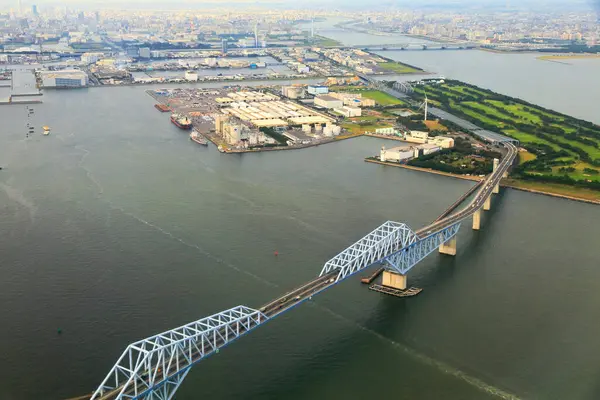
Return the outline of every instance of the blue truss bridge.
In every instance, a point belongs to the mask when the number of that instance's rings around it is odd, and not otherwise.
[[[384,266],[384,285],[386,285],[386,273],[389,287],[405,290],[408,272],[434,251],[449,255],[456,255],[456,236],[463,222],[472,217],[472,229],[480,229],[481,212],[490,209],[492,194],[498,193],[500,180],[504,177],[515,160],[518,150],[513,141],[508,139],[502,143],[507,152],[501,161],[495,160],[493,172],[441,215],[436,221],[415,231],[404,223],[388,221],[377,228],[325,263],[319,275],[310,281],[258,308],[241,305],[192,322],[174,329],[131,343],[124,351],[95,391],[77,399],[84,400],[117,400],[126,399],[171,400],[193,365],[244,335],[259,327],[285,311],[306,301],[346,279],[374,265]],[[472,195],[470,202],[458,209],[468,196]]]

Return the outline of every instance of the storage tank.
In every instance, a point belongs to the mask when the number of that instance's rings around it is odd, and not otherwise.
[[[333,135],[338,136],[336,135],[340,135],[341,131],[341,127],[337,125],[333,125],[332,128]]]
[[[323,130],[323,132],[324,136],[329,137],[333,136],[333,129],[331,127],[327,127],[327,125]]]
[[[315,132],[321,132],[323,128],[321,124],[315,124]]]
[[[303,124],[305,125],[302,125],[302,131],[306,133],[311,133],[312,127],[311,129],[311,125],[307,124]]]

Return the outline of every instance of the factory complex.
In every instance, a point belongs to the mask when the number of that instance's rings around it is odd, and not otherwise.
[[[313,109],[294,102],[284,100],[280,100],[278,96],[272,94],[247,91],[245,92],[229,93],[227,98],[217,98],[216,100],[219,104],[226,105],[221,111],[226,114],[245,122],[248,122],[254,126],[259,128],[266,127],[283,127],[301,125],[314,125],[318,131],[318,125],[331,124],[335,121],[335,119]]]
[[[277,87],[247,88],[240,87],[218,89],[167,89],[146,91],[162,105],[177,113],[187,115],[191,118],[194,129],[217,145],[222,152],[253,151],[262,148],[291,148],[298,146],[314,145],[333,140],[337,136],[342,135],[342,129],[337,123],[338,116],[334,116],[301,102],[283,98],[279,95],[281,88]]]

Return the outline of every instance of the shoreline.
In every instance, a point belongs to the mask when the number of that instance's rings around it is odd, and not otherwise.
[[[220,153],[227,154],[260,153],[261,152],[283,151],[298,150],[338,142],[359,137],[364,135],[362,134],[356,134],[352,135],[339,136],[316,143],[304,144],[295,146],[275,147],[267,147],[251,149],[237,149],[231,150],[223,148],[222,150],[218,150]],[[200,132],[203,136],[216,146],[217,146],[217,150],[221,145],[216,143],[211,137]]]
[[[402,168],[416,171],[425,172],[438,175],[449,177],[457,179],[466,180],[477,182],[482,180],[483,178],[475,176],[469,176],[461,175],[440,171],[424,168],[412,166],[409,165],[390,162],[384,162],[377,160],[366,158],[363,161],[367,162],[386,166],[390,166]]]
[[[530,193],[542,195],[585,203],[589,204],[600,205],[600,200],[594,200],[563,194],[553,192],[545,190],[535,189],[523,187],[511,183],[504,179],[500,182],[500,186]],[[376,160],[365,158],[365,162],[387,166],[398,167],[411,170],[423,172],[459,179],[473,181],[479,181],[484,178],[467,176],[450,173],[424,168],[388,162],[383,162]]]

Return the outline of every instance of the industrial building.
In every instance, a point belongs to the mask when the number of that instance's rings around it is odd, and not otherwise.
[[[392,127],[387,127],[383,128],[376,128],[375,133],[379,135],[381,135],[396,136],[400,134],[400,133],[396,128]]]
[[[409,142],[423,144],[428,142],[428,136],[429,136],[428,132],[418,131],[411,131],[410,133],[406,135],[405,140]]]
[[[141,58],[145,58],[149,59],[151,56],[151,52],[150,48],[146,47],[141,47],[143,48],[139,48],[139,57]]]
[[[256,127],[283,127],[292,125],[320,125],[334,122],[334,119],[315,110],[296,103],[281,100],[276,96],[268,93],[252,92],[237,92],[229,93],[227,97],[216,98],[215,101],[222,106],[222,113],[250,123]]]
[[[72,70],[50,71],[44,71],[40,72],[40,75],[42,87],[49,88],[60,88],[83,87],[88,86],[88,75],[84,72],[79,70],[71,69]]]
[[[197,72],[193,71],[186,71],[184,77],[187,81],[198,81],[198,76]]]
[[[304,98],[305,96],[305,88],[301,86],[283,86],[282,89],[282,95],[285,97],[292,99],[297,99]]]
[[[320,95],[315,97],[314,102],[315,105],[318,106],[328,109],[339,109],[343,107],[343,101],[329,95]]]
[[[310,85],[307,90],[309,94],[314,95],[328,94],[330,89],[326,86],[318,85]]]
[[[374,107],[376,104],[374,100],[370,99],[363,98],[361,93],[334,92],[330,92],[329,95],[337,98],[343,101],[344,105],[358,107]]]
[[[87,52],[81,55],[81,61],[86,64],[93,64],[100,60],[104,55],[103,53],[97,52]]]
[[[428,155],[440,151],[442,147],[432,144],[422,144],[420,145],[407,147],[403,146],[387,149],[383,145],[380,152],[380,161],[385,162],[397,162],[399,163],[407,161],[414,158],[417,158],[422,155]]]
[[[385,162],[401,162],[418,156],[418,149],[411,147],[398,147],[387,149],[383,145],[380,152],[380,161]],[[416,156],[414,155],[416,151]]]
[[[332,111],[334,111],[345,117],[349,118],[354,117],[360,117],[362,114],[362,109],[358,107],[344,106],[340,108],[336,108]]]
[[[451,148],[455,147],[454,146],[454,139],[449,137],[443,136],[438,136],[429,139],[428,143],[436,145],[444,149]]]

